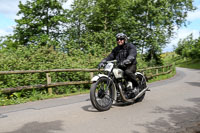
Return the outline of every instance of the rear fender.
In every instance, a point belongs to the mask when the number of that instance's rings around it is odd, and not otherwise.
[[[141,73],[140,72],[136,72],[135,75],[141,75],[145,81],[146,83],[148,79]]]

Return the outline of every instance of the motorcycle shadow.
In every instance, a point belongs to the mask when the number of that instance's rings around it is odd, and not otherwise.
[[[85,105],[87,106],[83,106],[82,108],[84,111],[91,112],[99,112],[99,111],[95,109],[92,105]]]
[[[100,112],[91,105],[85,105],[87,106],[83,106],[82,108],[84,111],[91,112]],[[126,103],[120,102],[122,103],[116,103],[111,106],[122,107],[129,106],[130,106],[136,103],[132,102],[134,103]],[[112,108],[113,107],[111,107],[111,108]]]
[[[127,102],[121,102],[113,104],[113,106],[121,107],[128,106],[135,104],[135,102],[127,103],[129,102],[125,103]]]

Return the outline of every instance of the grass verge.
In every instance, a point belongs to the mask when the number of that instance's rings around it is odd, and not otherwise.
[[[175,64],[177,65],[175,66],[186,68],[196,69],[200,69],[200,60],[199,59],[191,60],[193,59],[189,59],[185,60],[181,60]]]
[[[0,106],[4,106],[18,104],[29,102],[31,102],[41,100],[49,99],[58,98],[70,96],[76,95],[85,94],[89,93],[89,90],[80,90],[82,91],[73,92],[75,93],[61,94],[55,94],[49,95],[48,93],[44,94],[40,94],[34,95],[30,97],[26,98],[28,97],[18,97],[18,98],[12,94],[10,95],[4,95],[0,97]]]
[[[175,76],[176,72],[175,68],[173,68],[173,71],[171,73],[164,75],[157,76],[149,80],[148,83],[150,83],[162,80],[168,79],[174,76]]]

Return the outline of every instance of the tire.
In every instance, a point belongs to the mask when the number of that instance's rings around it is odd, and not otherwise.
[[[114,96],[114,87],[112,83],[112,81],[109,86],[108,88],[108,85],[109,81],[111,80],[105,77],[101,77],[103,78],[100,78],[97,82],[93,83],[90,89],[90,98],[91,102],[94,107],[95,108],[99,111],[106,111],[110,109],[112,105]]]
[[[135,102],[142,102],[144,98],[146,93],[143,94],[143,95],[135,100]]]
[[[145,76],[144,78],[142,75],[137,75],[136,78],[138,82],[140,87],[140,91],[141,91],[147,87],[146,82]],[[145,96],[146,92],[144,94],[135,100],[135,102],[142,102]]]

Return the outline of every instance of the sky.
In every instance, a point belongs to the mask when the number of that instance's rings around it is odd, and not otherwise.
[[[175,31],[176,33],[174,37],[175,38],[172,38],[170,43],[163,49],[163,52],[169,52],[173,51],[173,46],[177,46],[178,41],[185,38],[192,33],[193,33],[194,40],[200,36],[200,0],[194,0],[194,6],[198,7],[196,8],[198,9],[193,12],[189,12],[188,15],[187,19],[188,23],[187,27],[182,26],[180,29],[176,29]],[[16,15],[19,10],[18,6],[19,2],[19,0],[0,0],[1,5],[0,6],[0,36],[2,36],[9,35],[13,33],[13,30],[16,24],[14,20],[20,18]],[[70,8],[70,4],[71,4],[73,0],[68,0],[66,4],[62,6],[64,6],[66,8]],[[26,0],[21,0],[23,4],[24,2],[25,4]]]

